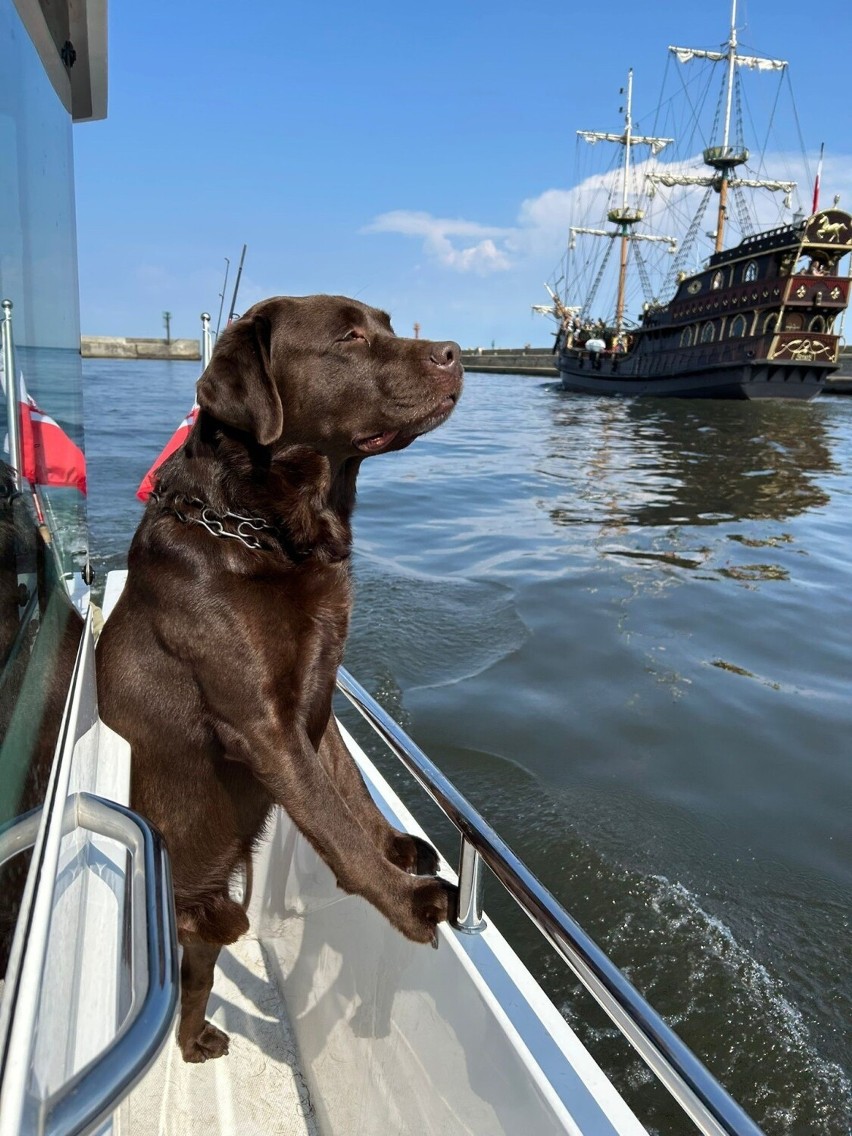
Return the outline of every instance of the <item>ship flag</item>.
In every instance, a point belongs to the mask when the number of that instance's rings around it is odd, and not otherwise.
[[[85,495],[87,491],[85,456],[82,451],[52,417],[44,412],[27,391],[23,374],[19,371],[18,392],[20,418],[22,477],[31,484],[52,487],[73,487]],[[0,362],[0,383],[5,398],[5,373]],[[5,447],[8,452],[9,445],[7,438]]]
[[[820,185],[823,162],[824,146],[824,141],[821,145],[819,158],[814,185],[811,215],[817,214],[820,192]]]
[[[199,408],[196,403],[180,424],[142,480],[136,492],[137,498],[143,502],[147,502],[154,489],[157,471],[166,460],[184,444],[196,420]]]

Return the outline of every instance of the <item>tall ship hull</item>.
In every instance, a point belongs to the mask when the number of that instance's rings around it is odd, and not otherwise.
[[[621,337],[613,334],[603,350],[588,350],[588,338],[572,333],[570,327],[559,330],[558,361],[561,383],[566,390],[590,393],[707,398],[765,398],[810,399],[821,391],[828,376],[838,369],[841,338],[834,326],[849,301],[849,277],[837,274],[839,260],[852,248],[852,216],[833,208],[801,222],[749,238],[733,249],[712,255],[704,271],[681,281],[671,303],[646,309],[640,329]]]
[[[622,152],[611,178],[605,220],[599,227],[571,226],[563,297],[551,289],[552,308],[544,309],[559,320],[555,349],[561,384],[568,391],[611,395],[699,398],[807,400],[816,396],[839,365],[842,321],[850,296],[850,277],[841,265],[852,248],[852,217],[836,205],[820,211],[818,170],[808,217],[798,210],[789,222],[766,228],[752,222],[746,192],[784,193],[783,211],[790,215],[797,183],[742,175],[750,156],[738,131],[742,123],[738,69],[785,72],[787,62],[738,53],[734,1],[729,39],[722,52],[669,48],[683,64],[699,59],[724,66],[725,75],[716,117],[722,137],[703,151],[704,172],[694,172],[679,162],[656,162],[656,156],[675,140],[638,134],[632,120],[632,71],[628,77],[624,126],[620,133],[577,131],[582,141],[615,143]],[[683,239],[651,231],[650,218],[675,221],[673,190],[696,208]],[[655,295],[647,257],[660,248],[676,257],[666,285],[660,272],[660,292],[671,297],[662,303]],[[704,213],[714,195],[717,202],[712,232],[702,234],[714,243],[709,257],[700,250]],[[636,323],[627,316],[633,277],[640,279],[645,300]],[[649,147],[652,158],[639,169],[632,162],[635,147]],[[579,239],[603,250],[598,259],[585,251],[571,259]],[[659,186],[668,190],[669,212],[651,203]],[[742,239],[726,249],[726,238],[733,224],[739,223]],[[612,308],[597,298],[612,279]],[[683,270],[704,256],[701,269]],[[583,271],[590,287],[581,293]],[[594,318],[603,306],[605,318]]]
[[[711,399],[748,399],[779,398],[805,400],[811,399],[824,388],[824,371],[816,368],[805,371],[788,369],[781,373],[774,371],[768,362],[765,366],[745,364],[738,366],[724,364],[680,371],[674,376],[653,378],[615,374],[599,377],[583,372],[581,360],[575,370],[570,362],[560,363],[560,382],[564,390],[579,393],[639,397],[665,397]]]

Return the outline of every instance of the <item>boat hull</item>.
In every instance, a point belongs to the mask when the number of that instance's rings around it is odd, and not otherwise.
[[[585,360],[578,360],[562,355],[559,360],[559,377],[564,390],[580,393],[619,396],[721,399],[781,399],[802,401],[812,399],[824,389],[826,379],[833,369],[824,366],[755,361],[741,364],[719,363],[659,376],[630,374],[628,361],[615,369],[609,360],[602,361],[599,370]]]

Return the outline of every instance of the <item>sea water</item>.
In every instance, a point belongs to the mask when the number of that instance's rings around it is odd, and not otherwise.
[[[356,604],[346,662],[350,670],[399,720],[769,1134],[846,1136],[852,1122],[848,1035],[852,994],[849,934],[852,698],[852,398],[827,397],[808,403],[601,399],[567,393],[537,378],[471,375],[450,423],[401,452],[372,458],[362,466],[355,523]],[[96,570],[121,567],[142,509],[133,494],[146,469],[192,403],[197,364],[87,360],[84,365],[90,525]],[[526,919],[491,880],[485,907],[628,1098],[657,1132],[693,1132]],[[370,741],[371,752],[452,859],[457,842],[388,757]]]

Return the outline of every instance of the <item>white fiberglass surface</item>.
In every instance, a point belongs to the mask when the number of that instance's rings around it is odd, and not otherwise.
[[[252,922],[284,991],[307,1082],[323,1136],[374,1136],[375,1132],[427,1136],[573,1133],[577,1136],[638,1136],[645,1131],[495,927],[470,936],[441,925],[438,951],[406,942],[367,902],[337,890],[332,874],[281,812],[268,841],[257,857]],[[395,825],[423,836],[422,829],[353,741],[343,732],[375,797]],[[441,874],[453,876],[445,864]]]
[[[117,1131],[122,1136],[318,1136],[310,1095],[299,1068],[296,1046],[278,987],[269,976],[260,943],[253,939],[244,939],[221,952],[208,1009],[208,1019],[231,1035],[229,1056],[199,1064],[185,1064],[174,1039],[170,1038],[151,1071],[119,1109]]]

